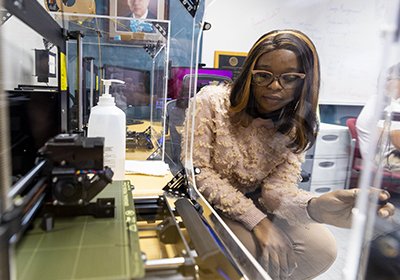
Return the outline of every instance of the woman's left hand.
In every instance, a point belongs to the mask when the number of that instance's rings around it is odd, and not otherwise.
[[[311,199],[309,202],[307,209],[311,218],[318,222],[323,223],[330,224],[335,226],[348,228],[351,227],[352,210],[355,205],[355,201],[360,190],[358,189],[352,189],[350,190],[336,190]],[[383,218],[388,218],[394,214],[395,208],[393,204],[387,202],[391,195],[386,190],[371,189],[370,191],[370,195],[378,195],[378,203],[377,214]]]

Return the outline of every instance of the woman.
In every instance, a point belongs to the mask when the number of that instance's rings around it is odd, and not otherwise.
[[[301,164],[304,158],[304,151],[314,143],[318,127],[316,112],[320,80],[318,55],[311,40],[302,33],[294,30],[280,30],[265,34],[253,45],[239,76],[232,86],[206,86],[196,96],[196,106],[194,138],[193,165],[201,169],[200,174],[196,175],[196,185],[205,198],[219,211],[227,224],[274,279],[310,279],[325,271],[334,261],[336,254],[335,240],[331,234],[321,223],[327,223],[343,227],[350,225],[350,212],[354,204],[356,193],[352,190],[342,190],[315,197],[310,193],[296,188],[300,179]],[[383,217],[393,214],[394,205],[386,204],[378,210]],[[382,193],[380,197],[383,201],[389,197],[389,193]]]
[[[385,84],[383,103],[385,104],[384,113],[377,123],[375,123],[377,106],[380,96],[377,94],[373,95],[367,102],[360,113],[357,119],[356,125],[360,151],[363,158],[367,159],[369,145],[373,134],[375,133],[379,134],[379,140],[377,144],[382,148],[384,153],[382,159],[379,153],[375,158],[376,160],[376,165],[382,163],[384,170],[399,172],[400,168],[400,123],[399,119],[400,113],[400,63],[397,63],[389,68],[384,74]],[[384,121],[385,115],[390,115],[390,122]],[[382,142],[386,137],[386,141]]]

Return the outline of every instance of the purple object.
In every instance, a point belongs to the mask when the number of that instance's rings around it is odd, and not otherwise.
[[[179,94],[182,88],[182,84],[184,76],[190,74],[190,67],[171,67],[170,74],[170,78],[168,82],[168,97],[174,99],[179,99]],[[231,70],[214,68],[198,68],[198,74],[216,75],[220,76],[224,76],[232,79],[233,73]],[[194,74],[194,69],[192,69],[192,74]]]

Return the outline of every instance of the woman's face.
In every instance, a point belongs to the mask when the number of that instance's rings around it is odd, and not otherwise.
[[[305,75],[302,72],[296,54],[292,51],[284,49],[278,49],[261,55],[255,65],[252,79],[252,92],[256,100],[257,108],[260,113],[269,113],[282,108],[293,100],[295,91],[304,78]],[[267,81],[271,78],[271,72],[274,77],[269,84]],[[259,71],[259,73],[255,75],[258,70],[264,70],[268,72]]]

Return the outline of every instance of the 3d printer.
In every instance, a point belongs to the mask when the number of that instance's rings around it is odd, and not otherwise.
[[[24,176],[16,182],[9,192],[9,196],[14,202],[14,208],[10,212],[19,212],[23,216],[29,215],[30,219],[23,218],[22,226],[27,225],[31,219],[35,216],[41,205],[45,205],[45,212],[53,212],[56,214],[64,215],[68,213],[73,215],[82,214],[92,214],[96,216],[113,216],[111,207],[107,205],[107,210],[102,214],[97,211],[102,209],[101,204],[93,208],[90,201],[112,181],[113,171],[107,167],[103,168],[103,155],[104,139],[99,137],[93,138],[85,138],[76,134],[60,134],[46,142],[44,147],[39,150],[39,154],[36,165]],[[74,208],[80,211],[73,213],[69,212]],[[37,206],[28,209],[32,204]],[[90,209],[95,212],[84,212]],[[64,211],[67,207],[69,211]],[[3,218],[3,222],[8,220]]]
[[[90,201],[112,181],[113,171],[107,167],[103,167],[103,156],[104,138],[85,138],[77,134],[59,134],[47,142],[39,151],[36,163],[33,168],[17,181],[10,189],[8,197],[12,202],[11,207],[2,214],[0,222],[0,240],[2,248],[8,248],[9,243],[17,243],[36,217],[42,217],[42,229],[51,230],[54,225],[54,218],[60,216],[91,215],[95,217],[114,217],[114,198],[100,198],[95,202]],[[8,253],[1,263],[3,272],[8,270]]]

